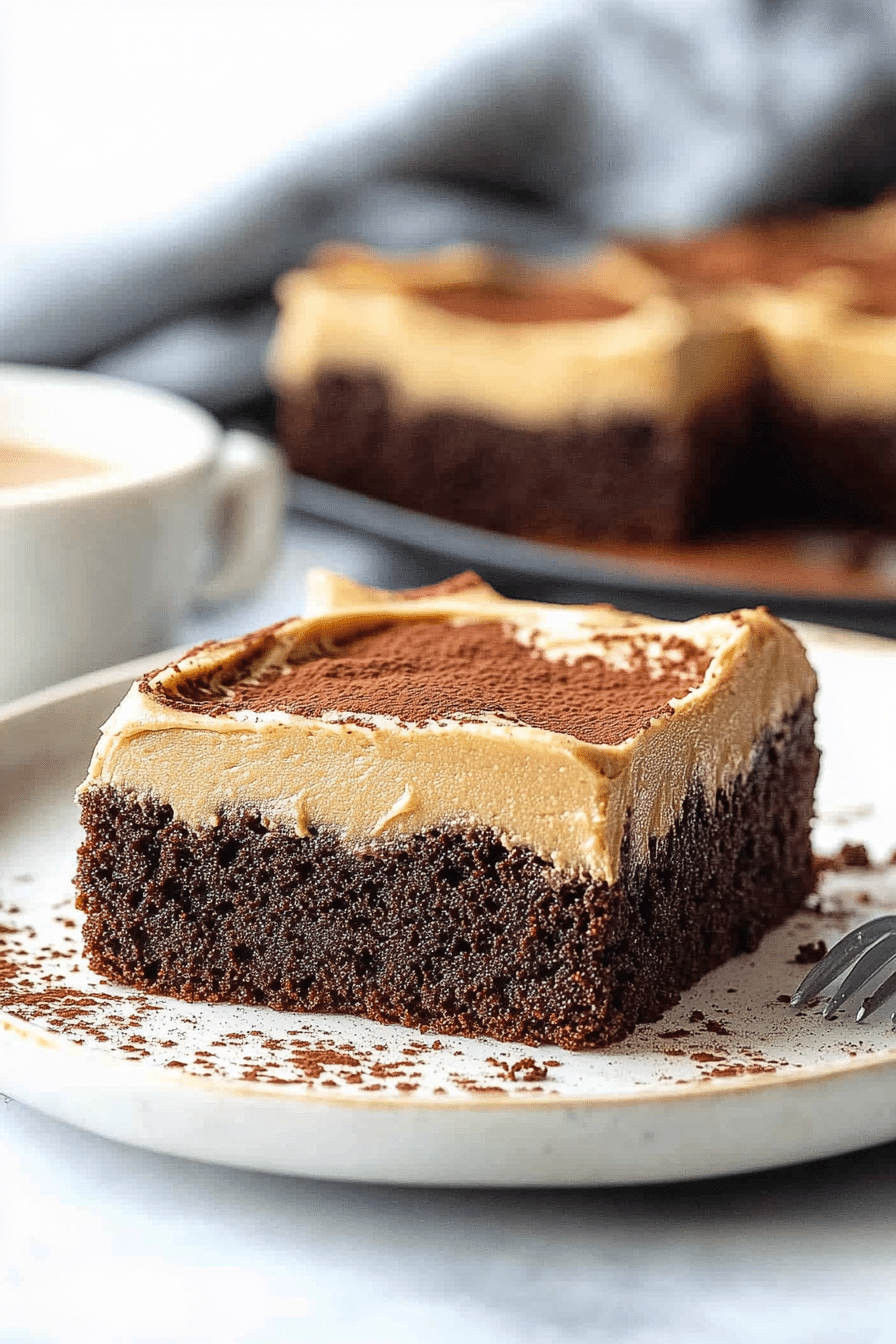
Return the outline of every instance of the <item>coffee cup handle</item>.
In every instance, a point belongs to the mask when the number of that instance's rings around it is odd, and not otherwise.
[[[285,502],[285,469],[281,453],[275,446],[260,436],[244,430],[232,430],[223,435],[212,486],[212,539],[218,558],[217,568],[200,585],[197,596],[200,601],[218,602],[244,596],[257,586],[272,564],[280,541]]]

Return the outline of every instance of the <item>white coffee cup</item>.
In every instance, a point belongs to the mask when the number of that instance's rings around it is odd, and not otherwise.
[[[75,675],[167,647],[177,638],[179,625],[191,600],[226,599],[248,591],[262,576],[276,549],[283,512],[283,470],[277,449],[252,434],[223,434],[215,419],[199,407],[166,393],[86,373],[0,364],[0,448],[21,450],[19,484],[0,483],[0,702]],[[60,454],[60,470],[67,470],[66,458],[85,459],[96,468],[47,480],[28,480],[31,454]]]

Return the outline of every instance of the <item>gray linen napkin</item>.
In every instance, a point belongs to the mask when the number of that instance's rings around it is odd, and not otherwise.
[[[882,0],[618,0],[559,5],[442,71],[424,88],[354,128],[294,153],[151,231],[43,257],[0,279],[0,358],[83,367],[170,388],[226,415],[264,394],[263,356],[275,317],[270,284],[321,240],[342,237],[400,251],[471,239],[535,254],[575,251],[612,232],[674,230],[714,224],[746,212],[800,203],[863,203],[896,181],[896,6]]]

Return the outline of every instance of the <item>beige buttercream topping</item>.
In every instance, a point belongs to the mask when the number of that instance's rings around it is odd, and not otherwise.
[[[758,285],[745,288],[740,298],[756,329],[764,357],[774,381],[799,402],[823,416],[869,415],[891,417],[896,411],[896,318],[857,312],[845,303],[852,287],[842,271],[830,270],[813,275],[811,283],[800,290],[786,291]]]
[[[686,417],[696,405],[743,382],[741,343],[735,351],[717,340],[717,334],[693,329],[685,310],[637,259],[617,249],[551,274],[552,294],[567,292],[571,303],[589,295],[632,305],[620,315],[600,320],[494,321],[475,314],[449,311],[425,297],[441,289],[448,293],[461,284],[484,285],[497,266],[503,283],[508,262],[478,249],[456,249],[424,258],[388,261],[357,249],[335,251],[336,262],[288,273],[276,285],[281,314],[269,356],[269,371],[273,384],[282,391],[304,387],[325,371],[383,376],[398,408],[408,413],[433,408],[479,413],[531,428],[572,420],[599,421],[626,416]],[[538,288],[530,269],[515,279],[528,297]]]
[[[693,332],[710,339],[697,340],[696,348],[702,360],[723,357],[741,366],[745,378],[761,370],[798,402],[822,416],[892,416],[896,410],[896,315],[893,311],[895,206],[890,202],[871,211],[759,226],[746,225],[699,238],[635,249],[634,255],[644,269],[645,292],[650,290],[649,274],[652,270],[654,291],[676,293],[688,308]],[[692,386],[694,373],[684,368],[681,383]],[[708,386],[718,386],[718,378],[711,374]],[[884,294],[875,294],[882,275]],[[778,256],[776,239],[785,246]]]
[[[867,213],[865,225],[853,215],[741,228],[685,242],[633,248],[613,246],[572,266],[538,270],[477,247],[454,248],[410,258],[386,258],[359,247],[324,248],[315,266],[283,276],[276,287],[282,310],[269,358],[271,380],[282,391],[304,387],[325,371],[382,375],[399,410],[450,409],[488,415],[531,428],[568,420],[608,421],[616,417],[645,415],[683,421],[703,405],[741,392],[764,370],[797,401],[823,416],[893,415],[896,407],[896,316],[876,299],[874,266],[892,257],[892,204]],[[546,273],[555,292],[601,296],[630,305],[623,315],[600,321],[504,322],[446,310],[425,296],[496,284],[534,294]],[[686,277],[696,268],[697,283],[683,288],[675,267]],[[770,267],[776,282],[746,278]]]
[[[484,585],[448,595],[411,598],[365,590],[346,582],[331,584],[332,609],[320,610],[327,582],[316,584],[315,614],[238,641],[203,648],[131,689],[105,726],[84,786],[110,785],[164,801],[183,822],[198,828],[232,807],[258,811],[267,825],[306,835],[310,827],[335,828],[350,843],[383,842],[433,827],[476,825],[491,828],[510,846],[527,846],[560,869],[586,872],[612,883],[617,873],[624,828],[629,815],[635,856],[646,856],[650,838],[667,833],[695,779],[711,799],[749,769],[756,739],[815,693],[815,678],[795,635],[762,609],[677,624],[643,620],[600,607],[559,607],[501,599]],[[280,711],[205,714],[176,706],[179,687],[214,684],[222,695],[237,669],[252,677],[266,676],[326,641],[385,622],[502,622],[515,629],[522,643],[564,660],[600,656],[602,647],[637,635],[641,648],[685,641],[712,654],[703,681],[625,742],[607,747],[491,715],[409,725],[390,715],[304,717]]]

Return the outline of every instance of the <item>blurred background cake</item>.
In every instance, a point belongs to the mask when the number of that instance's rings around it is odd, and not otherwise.
[[[289,272],[276,285],[281,311],[268,366],[278,397],[278,434],[294,470],[379,499],[476,526],[545,540],[666,542],[781,522],[896,530],[896,254],[891,248],[892,206],[777,220],[664,242],[610,247],[575,265],[536,268],[484,249],[449,250],[399,258],[351,247],[321,249],[310,266]]]
[[[640,268],[610,251],[576,266],[534,267],[484,249],[449,250],[395,260],[371,252],[339,248],[321,251],[312,266],[289,273],[276,286],[282,313],[270,356],[271,379],[279,394],[278,433],[295,470],[400,505],[485,528],[551,540],[626,539],[670,542],[688,536],[705,522],[712,488],[733,442],[734,427],[720,423],[731,408],[739,419],[751,355],[729,334],[694,327],[684,306]]]

